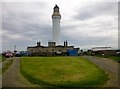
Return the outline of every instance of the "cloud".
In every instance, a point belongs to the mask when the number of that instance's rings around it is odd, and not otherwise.
[[[62,39],[66,38],[71,42],[69,43],[75,44],[80,47],[83,48],[85,47],[90,48],[96,46],[110,46],[114,48],[117,48],[118,44],[118,16],[117,12],[118,10],[117,6],[117,2],[96,2],[92,3],[87,3],[80,7],[79,8],[81,9],[78,9],[77,15],[73,15],[72,21],[71,19],[70,21],[69,19],[68,24],[64,24],[62,29],[65,29],[62,31],[63,37]]]
[[[91,19],[97,16],[106,16],[113,15],[117,15],[117,10],[118,12],[117,8],[118,9],[117,3],[118,4],[117,2],[98,2],[100,3],[96,2],[97,3],[93,2],[95,3],[89,3],[81,7],[80,8],[78,12],[80,12],[73,18],[80,20],[84,20]]]
[[[2,36],[3,40],[3,50],[11,49],[13,50],[14,49],[14,45],[16,45],[18,50],[26,50],[27,46],[32,46],[36,45],[36,41],[41,41],[42,45],[47,45],[47,42],[51,40],[52,32],[52,21],[51,16],[53,12],[53,8],[56,3],[58,4],[60,8],[60,12],[62,16],[61,23],[61,39],[62,45],[64,40],[68,40],[69,41],[69,45],[73,45],[76,47],[80,47],[81,49],[94,47],[95,46],[107,46],[105,45],[111,46],[115,48],[117,48],[117,42],[118,34],[117,36],[118,30],[117,32],[118,27],[117,20],[118,19],[117,14],[117,3],[101,2],[86,3],[82,4],[79,0],[75,2],[73,1],[69,2],[68,0],[67,1],[63,1],[59,0],[58,1],[54,0],[50,2],[46,0],[42,0],[39,2],[4,2],[2,5],[2,28],[3,32]]]
[[[2,34],[3,42],[3,49],[7,49],[8,47],[4,46],[8,44],[16,45],[21,48],[21,47],[25,49],[28,46],[24,45],[23,47],[24,42],[25,43],[29,45],[29,42],[27,41],[34,42],[35,42],[39,40],[45,42],[43,41],[47,41],[50,40],[51,36],[50,34],[52,29],[48,21],[43,18],[44,17],[44,13],[42,13],[42,9],[43,11],[44,9],[43,3],[3,3],[3,6],[2,21],[3,19],[2,23],[3,35]],[[37,10],[39,10],[38,8],[43,8],[39,11]],[[41,4],[41,7],[40,6]]]
[[[118,45],[117,38],[118,40],[118,27],[117,20],[118,20],[117,16],[96,16],[98,17],[94,17],[94,18],[82,21],[81,20],[73,21],[75,20],[71,21],[75,23],[71,23],[70,26],[68,24],[66,25],[62,28],[60,28],[65,30],[62,30],[63,38],[62,38],[64,41],[64,38],[68,39],[72,45],[75,44],[77,44],[75,45],[81,48],[88,47],[86,48],[91,48],[95,46],[110,46],[114,48],[116,48]]]

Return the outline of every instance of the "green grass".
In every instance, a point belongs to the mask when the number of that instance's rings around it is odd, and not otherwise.
[[[2,55],[0,53],[0,63],[2,60]]]
[[[119,60],[120,62],[120,56],[116,56],[104,55],[99,55],[96,57],[107,58],[108,58],[118,62]]]
[[[85,58],[79,57],[22,57],[21,60],[21,71],[22,73],[27,79],[35,84],[36,84],[40,85],[44,87],[44,86],[65,87],[91,87],[102,86],[107,80],[108,78],[106,73],[105,75],[105,72],[89,61],[84,59]]]
[[[3,73],[8,69],[11,64],[12,64],[13,60],[6,60],[8,61],[2,68],[2,73]]]
[[[0,63],[2,60],[2,56],[0,54]]]
[[[2,62],[7,58],[4,56],[2,56]]]
[[[3,57],[1,53],[0,56],[0,62],[4,61],[6,59],[4,55]]]

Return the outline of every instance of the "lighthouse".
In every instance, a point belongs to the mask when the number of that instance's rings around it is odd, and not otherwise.
[[[55,41],[57,45],[60,44],[60,24],[61,16],[59,10],[59,8],[56,4],[54,8],[53,8],[52,21],[52,25],[53,29],[52,34],[52,40],[54,43]]]

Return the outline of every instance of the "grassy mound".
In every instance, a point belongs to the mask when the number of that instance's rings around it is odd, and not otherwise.
[[[25,57],[21,58],[21,71],[24,76],[30,81],[36,84],[38,84],[44,86],[67,87],[94,87],[103,85],[107,80],[107,74],[102,70],[95,65],[81,57]]]

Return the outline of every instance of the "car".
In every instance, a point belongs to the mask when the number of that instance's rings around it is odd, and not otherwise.
[[[8,57],[13,57],[13,53],[9,52],[8,51],[5,55],[5,57],[10,58]]]
[[[120,56],[120,51],[115,54],[118,56]]]
[[[21,54],[20,53],[16,53],[15,56],[16,57],[21,57]]]

